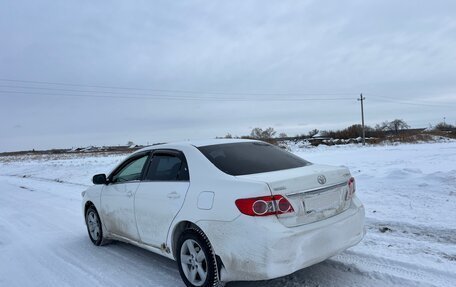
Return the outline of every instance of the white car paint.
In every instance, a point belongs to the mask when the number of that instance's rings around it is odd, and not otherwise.
[[[103,219],[103,223],[108,231],[113,234],[139,241],[139,235],[136,227],[135,218],[135,199],[134,195],[140,183],[139,182],[135,182],[120,184],[115,184],[104,186],[101,191],[101,204],[99,209],[97,209]]]
[[[189,187],[189,182],[142,182],[137,190],[135,199],[136,203],[136,223],[142,243],[152,246],[160,247],[166,240],[171,223],[183,205],[187,191]],[[160,191],[158,192],[150,192],[152,191]]]
[[[308,220],[301,204],[305,193],[318,187],[317,175],[324,174],[329,179],[324,186],[329,186],[346,181],[351,177],[347,168],[318,165],[313,164],[305,167],[251,175],[236,176],[228,175],[217,168],[195,147],[227,143],[244,142],[248,140],[212,140],[201,142],[186,142],[151,146],[136,152],[132,155],[157,149],[170,149],[180,151],[185,155],[190,176],[190,182],[133,182],[117,187],[113,184],[92,186],[83,195],[83,209],[88,202],[93,203],[99,212],[105,233],[105,237],[124,241],[144,248],[175,260],[175,246],[181,224],[185,222],[191,222],[204,232],[222,263],[221,281],[273,279],[288,274],[324,260],[358,243],[364,235],[364,207],[355,196],[347,202],[343,202],[343,210],[326,218],[315,218]],[[266,196],[273,194],[280,194],[289,200],[295,212],[276,216],[254,217],[242,214],[235,204],[236,199]],[[344,194],[346,187],[340,185],[338,193]]]
[[[215,193],[213,192],[208,191],[204,191],[199,194],[198,199],[197,206],[199,209],[208,210],[212,209]]]

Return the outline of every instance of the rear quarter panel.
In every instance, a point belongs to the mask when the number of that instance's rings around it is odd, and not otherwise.
[[[167,246],[172,246],[174,230],[178,224],[184,221],[188,221],[197,225],[202,221],[208,222],[212,221],[229,222],[234,220],[241,215],[235,204],[235,199],[269,195],[271,194],[267,184],[244,179],[240,179],[222,172],[218,169],[195,147],[182,148],[187,160],[190,176],[190,186],[183,205],[170,226],[167,239]],[[198,207],[198,202],[200,195],[205,192],[213,193],[212,205],[210,209]],[[209,240],[214,236],[211,229],[202,228]]]

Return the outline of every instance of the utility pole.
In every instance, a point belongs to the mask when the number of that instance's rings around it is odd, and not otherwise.
[[[363,103],[365,99],[365,96],[364,98],[361,92],[360,97],[360,98],[356,100],[360,101],[361,105],[362,124],[362,139],[363,147],[365,144],[365,127],[364,116],[364,112]]]

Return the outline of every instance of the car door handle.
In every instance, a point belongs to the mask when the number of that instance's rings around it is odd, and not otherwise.
[[[175,199],[180,198],[180,194],[176,193],[178,192],[173,191],[173,192],[167,194],[167,197],[171,199]]]
[[[127,191],[127,195],[129,198],[133,196],[133,192],[131,191]]]

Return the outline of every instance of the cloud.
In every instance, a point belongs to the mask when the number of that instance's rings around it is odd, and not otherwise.
[[[95,90],[97,95],[119,96],[110,92],[158,94],[158,92],[121,89],[101,89],[0,81],[0,91],[41,92],[57,96],[0,92],[0,128],[8,142],[0,141],[0,150],[62,146],[85,145],[94,142],[109,144],[123,143],[134,138],[140,143],[198,137],[213,137],[230,132],[234,134],[247,134],[250,127],[276,125],[277,130],[293,133],[303,133],[312,128],[332,128],[359,121],[359,104],[356,99],[362,91],[366,97],[366,120],[370,124],[398,117],[403,118],[413,126],[425,126],[446,116],[449,120],[456,105],[454,75],[456,71],[456,21],[452,12],[456,7],[455,1],[351,1],[152,1],[63,1],[3,1],[0,5],[0,78],[122,87],[196,91],[192,94],[168,92],[164,96],[212,98],[207,100],[162,100],[126,99],[61,96],[66,94],[89,95],[95,93],[41,90],[35,88]],[[280,98],[319,98],[350,97],[354,101],[280,101]],[[10,121],[20,121],[24,128],[13,129]],[[249,101],[230,101],[226,98],[248,98]],[[218,91],[224,94],[205,94],[196,92]]]

